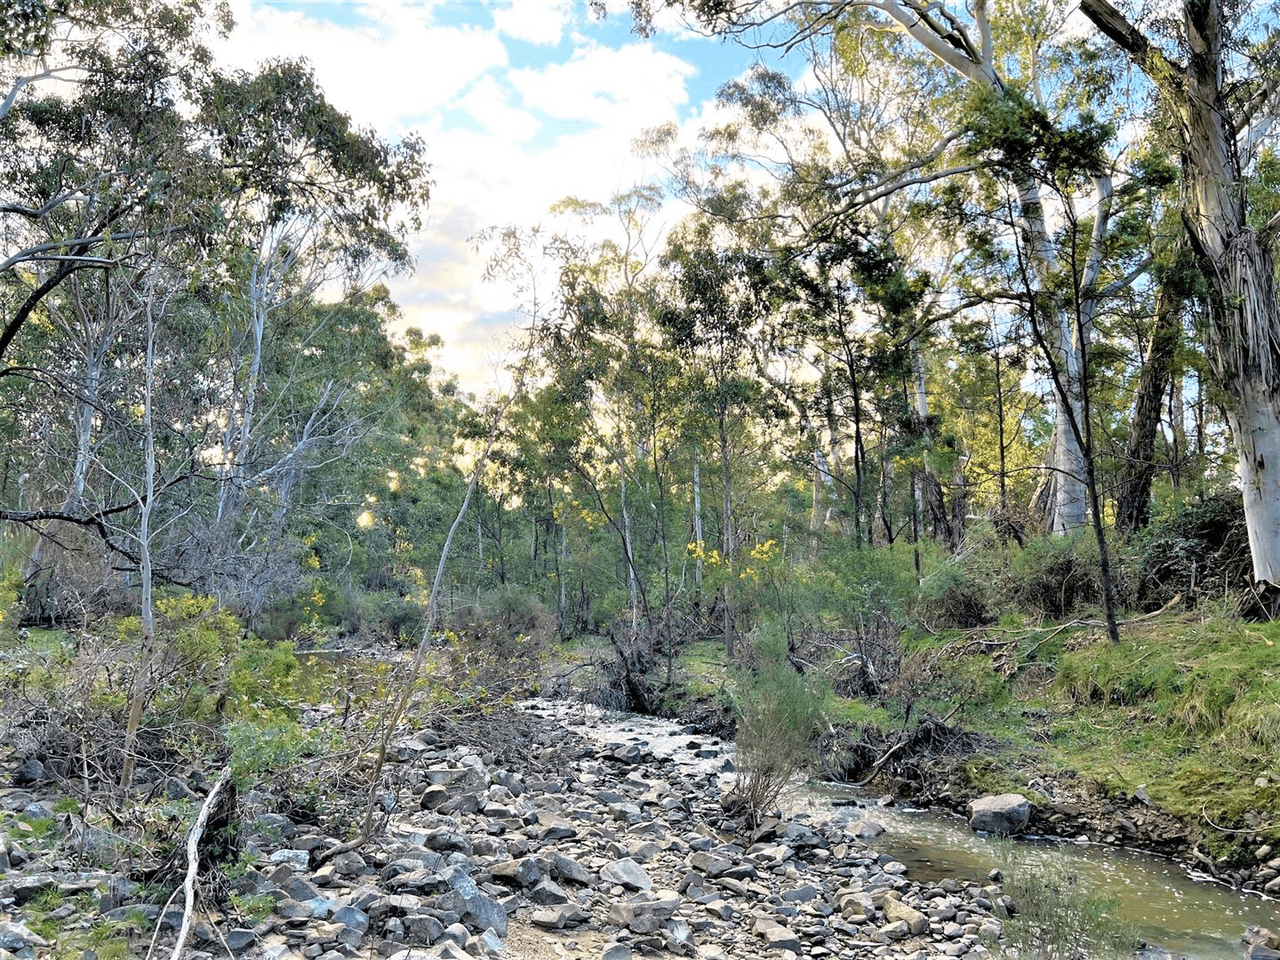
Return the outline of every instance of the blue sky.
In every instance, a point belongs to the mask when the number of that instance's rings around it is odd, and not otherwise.
[[[458,373],[464,389],[482,395],[493,385],[514,300],[512,291],[482,284],[483,264],[468,239],[485,226],[549,224],[549,205],[568,194],[599,202],[660,172],[631,155],[631,142],[648,127],[675,121],[689,138],[714,113],[713,98],[720,85],[744,72],[756,56],[738,45],[700,36],[672,18],[661,20],[652,39],[635,37],[624,9],[598,21],[583,0],[369,0],[365,3],[309,0],[231,0],[237,25],[219,58],[246,67],[271,57],[307,57],[330,100],[360,123],[392,139],[414,130],[427,139],[435,184],[428,225],[414,243],[419,265],[414,276],[394,278],[389,283],[409,322],[446,340],[444,366]]]

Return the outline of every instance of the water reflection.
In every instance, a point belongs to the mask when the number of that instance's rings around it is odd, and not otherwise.
[[[1033,840],[1018,843],[1019,857],[1042,863],[1057,861],[1077,875],[1084,889],[1098,891],[1118,901],[1117,914],[1136,928],[1139,935],[1151,945],[1198,960],[1240,960],[1244,952],[1239,938],[1248,925],[1280,927],[1277,903],[1254,895],[1245,895],[1219,884],[1192,879],[1172,860],[1136,851],[1053,840]],[[921,882],[947,877],[983,883],[990,869],[1000,865],[1000,846],[971,832],[962,818],[934,812],[890,807],[866,810],[866,815],[882,824],[887,832],[874,843],[877,849],[890,853],[909,867],[909,876]],[[833,800],[849,800],[849,792],[819,786],[802,806],[829,811]],[[834,812],[856,820],[861,811],[836,805]]]

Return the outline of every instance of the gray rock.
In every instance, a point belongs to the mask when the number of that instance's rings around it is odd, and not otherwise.
[[[565,890],[553,881],[545,877],[530,891],[529,898],[532,903],[543,906],[569,903],[571,899]]]
[[[353,906],[348,905],[335,910],[331,917],[332,922],[344,925],[363,934],[369,929],[370,919],[368,914]]]
[[[227,948],[237,955],[244,951],[258,939],[252,929],[242,928],[233,928],[226,931],[223,936]]]
[[[641,866],[633,858],[627,857],[610,862],[600,869],[601,880],[607,883],[620,885],[627,889],[639,891],[651,889],[653,885],[652,880]]]
[[[456,865],[447,869],[443,875],[451,890],[462,902],[464,919],[471,919],[475,927],[482,930],[491,926],[501,936],[505,936],[508,930],[506,909],[479,889],[475,882],[461,866]]]
[[[496,880],[507,880],[512,881],[522,887],[530,887],[538,883],[543,877],[545,873],[543,866],[535,859],[528,857],[501,862],[493,865],[489,868],[492,875]]]
[[[45,778],[45,769],[43,763],[34,756],[27,756],[15,769],[12,778],[13,785],[21,787],[37,783]]]
[[[497,956],[503,953],[503,943],[501,937],[490,927],[480,934],[470,938],[465,945],[466,953],[476,956]]]
[[[585,913],[582,909],[575,904],[562,905],[545,907],[534,911],[529,919],[533,925],[546,929],[560,930],[590,919],[590,914]]]
[[[973,830],[1005,836],[1015,835],[1025,829],[1030,817],[1031,806],[1027,798],[1019,794],[1010,793],[996,796],[988,796],[970,802],[968,806],[969,824]]]
[[[0,949],[15,951],[20,951],[29,947],[36,948],[49,947],[48,941],[36,934],[20,923],[9,921],[0,921]]]
[[[854,836],[859,839],[873,839],[885,833],[885,829],[879,822],[865,818],[858,822],[853,831]]]
[[[753,927],[753,932],[764,941],[766,949],[782,951],[790,951],[797,954],[801,953],[803,948],[799,937],[788,928],[772,920],[765,918],[757,918]]]
[[[601,954],[600,960],[632,960],[633,954],[632,949],[629,945],[613,942],[606,945]]]
[[[708,851],[697,851],[689,856],[689,865],[700,872],[706,877],[711,878],[722,876],[735,866],[734,862],[727,857],[719,856]]]
[[[442,935],[443,937],[452,941],[460,946],[464,947],[471,934],[466,927],[460,923],[454,923],[445,928]]]
[[[444,805],[450,799],[450,792],[446,787],[439,785],[429,785],[420,796],[419,805],[422,810],[434,810]]]
[[[349,851],[333,858],[331,864],[339,876],[351,878],[371,872],[362,856],[354,851]]]
[[[911,934],[920,934],[926,932],[929,928],[929,919],[925,914],[894,898],[886,897],[883,903],[883,909],[886,919],[891,922],[902,922],[906,924]]]
[[[595,879],[590,871],[575,859],[560,853],[555,853],[551,860],[551,872],[554,877],[560,880],[568,880],[585,885],[591,885]]]
[[[890,940],[900,940],[905,939],[911,935],[910,927],[905,921],[895,921],[881,927],[879,931],[880,934]]]

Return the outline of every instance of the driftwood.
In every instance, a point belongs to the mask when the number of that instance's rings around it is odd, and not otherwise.
[[[210,819],[218,808],[223,792],[231,781],[231,771],[228,767],[222,773],[205,799],[194,822],[188,832],[186,840],[187,867],[182,890],[184,897],[183,918],[170,960],[180,960],[193,923],[197,897],[195,887],[200,864],[200,844]],[[148,954],[150,959],[157,939],[154,934]],[[163,909],[157,923],[157,935],[164,916]]]

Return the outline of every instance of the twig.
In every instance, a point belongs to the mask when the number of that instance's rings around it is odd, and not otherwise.
[[[196,899],[195,884],[199,866],[199,844],[210,817],[217,804],[219,795],[230,778],[230,766],[224,770],[206,798],[194,823],[188,833],[186,845],[188,864],[183,886],[184,896],[184,908],[182,924],[170,960],[180,960],[192,923]],[[163,910],[158,924],[163,921]]]
[[[1207,824],[1214,829],[1220,832],[1228,834],[1252,834],[1268,832],[1276,829],[1276,824],[1271,824],[1242,829],[1226,828],[1215,823],[1207,814],[1207,801],[1202,803],[1202,817]]]

